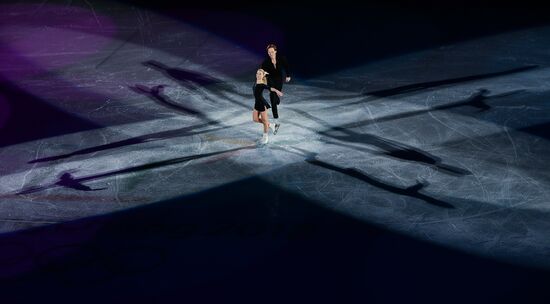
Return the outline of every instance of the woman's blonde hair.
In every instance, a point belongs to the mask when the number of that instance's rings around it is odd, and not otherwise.
[[[265,84],[267,84],[267,79],[266,75],[269,74],[264,70],[260,68],[260,69],[257,70],[257,74],[259,72],[263,74],[262,81]]]

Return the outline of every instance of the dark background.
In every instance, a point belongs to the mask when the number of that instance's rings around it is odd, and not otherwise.
[[[313,77],[381,59],[418,50],[474,38],[523,28],[548,24],[550,20],[548,13],[548,4],[531,1],[469,1],[408,1],[400,0],[378,1],[354,1],[350,0],[328,1],[246,1],[242,0],[223,2],[209,0],[197,2],[174,3],[166,0],[152,1],[134,1],[128,0],[127,3],[156,11],[174,17],[179,17],[220,35],[234,40],[258,53],[263,53],[267,40],[248,39],[246,34],[260,30],[252,26],[217,23],[189,13],[188,9],[204,9],[208,10],[243,13],[269,21],[282,31],[285,37],[284,41],[275,41],[279,48],[291,60],[294,74],[303,77]]]

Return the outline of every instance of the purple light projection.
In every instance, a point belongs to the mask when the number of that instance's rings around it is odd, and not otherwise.
[[[103,16],[100,11],[80,7],[43,4],[0,5],[0,77],[30,94],[36,96],[45,102],[66,112],[78,115],[89,113],[108,100],[113,101],[128,100],[129,94],[128,87],[143,81],[139,75],[145,70],[140,63],[151,58],[160,60],[168,66],[192,65],[184,69],[232,81],[238,77],[248,76],[265,55],[263,47],[267,42],[283,41],[281,32],[272,25],[249,16],[232,13],[195,10],[186,11],[176,19],[146,12],[149,22],[138,19],[133,10],[118,10],[115,15]],[[104,126],[138,121],[153,118],[148,112],[139,118],[134,115],[124,121],[120,121],[121,117],[83,117]],[[63,73],[76,67],[80,69],[78,74],[67,75]],[[40,82],[28,82],[28,80],[40,78]],[[122,67],[114,71],[107,66]],[[97,63],[106,63],[97,69]],[[116,53],[123,46],[122,54]]]
[[[0,54],[0,75],[6,79],[14,81],[33,76],[69,65],[97,52],[109,45],[112,40],[111,35],[117,30],[111,19],[104,16],[100,16],[89,10],[73,6],[45,5],[17,4],[0,6]]]
[[[160,81],[172,81],[158,71],[148,71],[143,62],[151,59],[160,61],[170,68],[179,69],[220,79],[221,84],[204,85],[204,91],[237,88],[233,83],[225,86],[224,82],[247,81],[253,77],[254,70],[265,55],[264,45],[269,42],[281,43],[283,39],[282,31],[264,20],[238,13],[188,10],[173,17],[141,11],[136,16],[136,11],[120,4],[114,9],[54,5],[39,3],[29,4],[0,5],[0,79],[3,87],[0,91],[4,98],[1,104],[0,147],[48,137],[158,118],[161,111],[144,111],[142,107],[135,107],[138,96],[128,88],[138,84],[154,86]],[[180,82],[170,86],[176,90],[182,89]],[[147,15],[147,20],[140,19],[140,15]],[[17,170],[15,161],[12,170]],[[246,98],[241,95],[238,100]]]
[[[93,11],[74,6],[67,6],[39,4],[0,5],[0,80],[2,84],[0,91],[4,98],[0,105],[1,118],[0,131],[0,146],[3,146],[62,133],[68,133],[98,127],[97,125],[50,106],[47,101],[69,97],[77,99],[95,99],[104,100],[104,97],[81,90],[70,81],[66,81],[55,74],[58,70],[81,61],[107,47],[112,40],[111,36],[116,32],[116,27],[110,18],[98,15]],[[55,94],[49,98],[45,96],[47,90],[64,87],[62,94]],[[41,78],[40,85],[34,85],[28,82]],[[37,123],[42,128],[34,128]]]

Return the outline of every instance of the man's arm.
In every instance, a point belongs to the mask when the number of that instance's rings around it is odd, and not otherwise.
[[[286,57],[281,57],[281,62],[282,66],[285,71],[286,77],[286,82],[289,82],[291,79],[291,74],[289,65],[287,59],[286,61]]]
[[[284,94],[280,91],[276,89],[271,87],[271,88],[268,89],[273,92],[274,92],[280,97],[284,96],[282,95]]]

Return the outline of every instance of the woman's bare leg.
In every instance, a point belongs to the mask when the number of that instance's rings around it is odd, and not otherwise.
[[[268,133],[269,128],[269,124],[268,115],[267,111],[264,111],[260,113],[261,117],[260,119],[263,125],[264,133]]]
[[[262,123],[259,117],[259,112],[255,110],[253,110],[252,117],[254,122]]]

